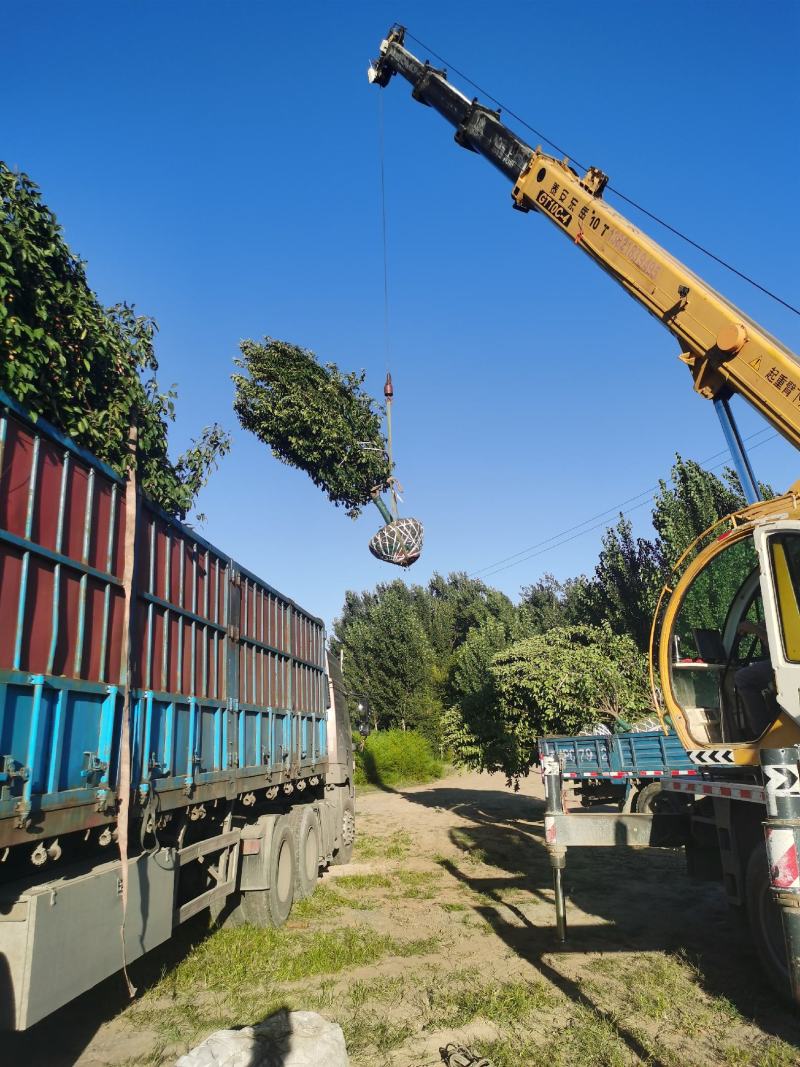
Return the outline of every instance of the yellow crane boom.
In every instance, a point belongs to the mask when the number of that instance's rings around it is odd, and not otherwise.
[[[800,448],[800,361],[796,355],[602,199],[609,178],[594,166],[581,176],[566,159],[558,159],[528,145],[501,122],[499,114],[466,97],[449,83],[445,72],[421,61],[404,47],[404,28],[396,26],[381,44],[380,55],[370,69],[370,80],[384,87],[395,73],[412,83],[414,98],[436,110],[456,127],[455,141],[464,147],[483,155],[513,181],[514,206],[523,211],[536,211],[549,220],[665,326],[678,339],[682,359],[690,369],[696,391],[705,398],[726,400],[732,394],[740,395],[761,412],[770,424],[795,446]]]

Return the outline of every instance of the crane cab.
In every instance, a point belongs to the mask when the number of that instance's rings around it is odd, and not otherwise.
[[[723,520],[700,537],[675,567],[674,582],[663,591],[653,630],[650,665],[658,664],[663,720],[668,716],[693,760],[701,765],[726,768],[758,766],[760,747],[780,748],[800,743],[800,501],[792,494],[755,505]],[[651,667],[654,695],[658,699],[655,670]]]

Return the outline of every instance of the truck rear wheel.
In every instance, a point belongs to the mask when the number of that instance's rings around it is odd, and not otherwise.
[[[656,781],[647,784],[637,793],[633,800],[633,808],[636,813],[651,814],[660,813],[679,814],[686,811],[686,798],[670,790],[664,790],[660,781]]]
[[[786,947],[780,911],[773,899],[770,884],[766,845],[762,840],[752,851],[748,860],[745,881],[746,912],[752,938],[761,963],[772,985],[785,998],[791,998],[791,991]]]
[[[340,847],[334,855],[332,862],[335,865],[343,865],[351,862],[355,840],[355,818],[353,801],[349,798],[344,801],[342,815],[342,822],[340,832]]]
[[[287,814],[277,818],[272,838],[268,863],[269,889],[243,891],[240,906],[242,919],[249,924],[259,927],[281,927],[289,917],[294,899],[296,842],[292,820]]]
[[[319,828],[316,811],[313,805],[307,805],[297,811],[295,828],[296,856],[295,896],[299,901],[312,895],[316,888],[319,878],[320,840]]]

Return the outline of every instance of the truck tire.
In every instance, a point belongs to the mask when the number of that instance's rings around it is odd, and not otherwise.
[[[307,805],[297,810],[295,821],[295,842],[296,846],[295,867],[295,898],[301,900],[311,896],[315,890],[319,879],[320,857],[320,831],[316,811],[313,805]]]
[[[239,910],[243,921],[257,927],[281,927],[289,917],[294,899],[296,846],[293,821],[289,815],[282,815],[276,820],[268,859],[269,889],[243,891]]]
[[[651,814],[660,809],[663,800],[661,786],[661,782],[650,782],[641,789],[636,795],[633,802],[633,807],[636,813]]]
[[[349,797],[343,802],[342,821],[340,831],[340,847],[334,855],[332,861],[333,865],[343,865],[349,863],[352,857],[355,839],[355,817],[353,800]]]
[[[763,968],[776,991],[784,998],[791,998],[791,992],[788,963],[781,916],[778,907],[773,900],[770,885],[768,862],[765,842],[761,841],[755,847],[748,858],[745,880],[745,897],[747,918],[751,936]]]

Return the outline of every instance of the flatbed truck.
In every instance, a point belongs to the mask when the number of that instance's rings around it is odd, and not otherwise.
[[[582,807],[587,808],[599,805],[616,804],[622,812],[649,813],[660,805],[674,805],[673,795],[662,792],[662,783],[666,778],[691,777],[699,774],[674,731],[666,733],[659,728],[565,736],[549,735],[539,739],[537,746],[539,761],[547,757],[554,757],[558,760],[564,782],[577,791]]]
[[[7,396],[0,394],[0,1028],[22,1031],[133,960],[168,940],[177,926],[206,908],[221,923],[283,924],[295,899],[312,893],[325,865],[348,860],[355,835],[352,737],[338,662],[327,656],[323,622],[140,494],[133,471],[126,479]]]

